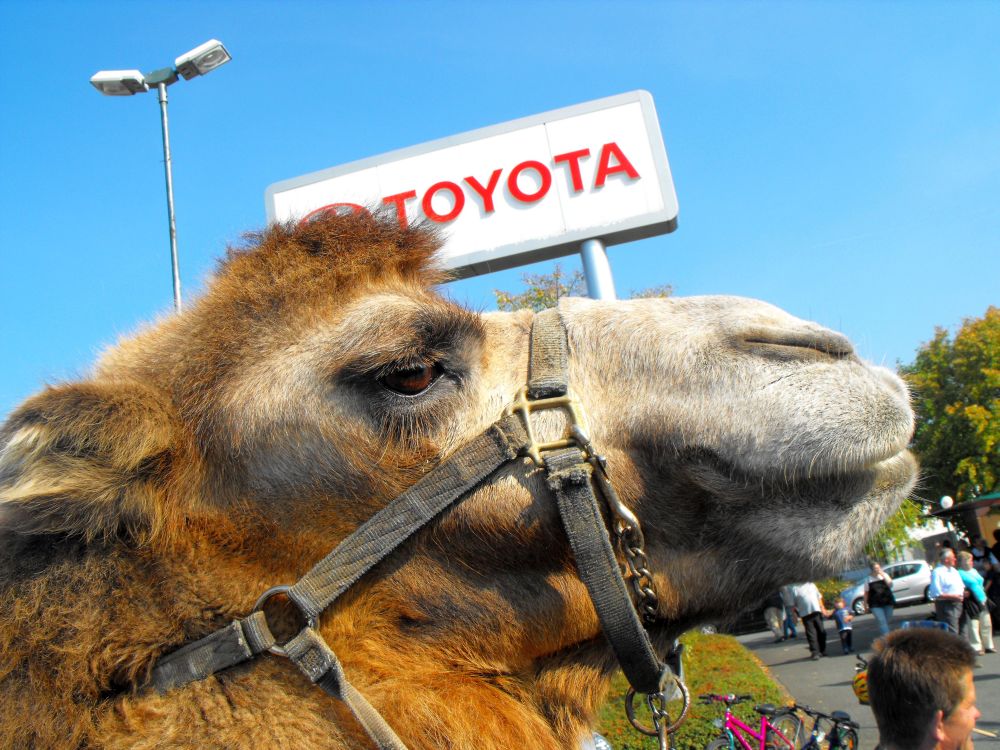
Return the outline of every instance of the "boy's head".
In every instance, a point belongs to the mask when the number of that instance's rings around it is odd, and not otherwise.
[[[935,629],[914,628],[894,631],[875,643],[875,653],[868,666],[868,687],[871,706],[879,729],[881,747],[952,750],[971,747],[971,730],[980,714],[975,704],[976,697],[971,675],[976,656],[966,640],[951,633]]]
[[[837,609],[842,609],[846,607],[846,603],[843,597],[837,597],[835,600],[835,605]]]

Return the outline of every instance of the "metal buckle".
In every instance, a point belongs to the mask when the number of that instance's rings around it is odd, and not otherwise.
[[[529,457],[540,467],[545,463],[541,453],[573,446],[578,446],[590,455],[589,448],[590,444],[586,431],[586,419],[579,401],[570,393],[561,396],[533,399],[528,398],[528,389],[525,385],[518,392],[513,402],[506,407],[503,415],[517,414],[521,416],[528,439],[527,444],[521,448],[521,453]],[[569,430],[567,435],[557,440],[540,442],[536,438],[530,417],[530,413],[550,409],[564,409],[569,421]]]
[[[625,707],[627,718],[634,728],[645,735],[658,738],[660,748],[667,749],[667,736],[677,731],[686,719],[690,704],[690,692],[682,679],[665,667],[660,682],[660,692],[648,694],[645,700],[650,711],[653,723],[652,728],[646,726],[637,719],[635,712],[635,703],[636,691],[630,687],[625,696]],[[681,694],[682,706],[680,713],[675,721],[671,723],[666,708],[668,699],[666,695],[666,683],[671,677]]]
[[[283,594],[288,600],[294,604],[307,627],[317,629],[318,625],[318,621],[316,617],[309,616],[303,611],[301,607],[289,593],[292,585],[278,585],[268,589],[259,597],[251,612],[263,611],[263,608],[269,599],[278,594]],[[268,649],[268,652],[283,657],[289,657],[283,646],[286,644],[276,644]]]

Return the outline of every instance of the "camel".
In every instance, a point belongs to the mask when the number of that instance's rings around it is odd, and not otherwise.
[[[12,413],[0,432],[0,744],[12,748],[294,747],[347,749],[372,746],[345,706],[311,684],[290,661],[269,653],[165,692],[148,687],[157,660],[251,612],[262,591],[294,582],[354,530],[494,423],[526,381],[533,313],[474,313],[443,297],[435,232],[360,213],[268,227],[229,251],[201,296],[178,315],[163,318],[107,349],[85,379],[46,387]],[[906,446],[914,425],[906,388],[893,373],[861,362],[845,337],[759,301],[728,296],[606,302],[567,297],[558,307],[568,346],[568,377],[621,500],[641,521],[657,598],[650,636],[659,649],[693,626],[729,616],[782,584],[836,572],[856,554],[912,487],[918,469]],[[316,629],[339,657],[345,674],[411,750],[580,747],[617,666],[578,572],[549,489],[535,462],[520,456],[503,465],[397,548],[319,615]],[[559,436],[566,418],[555,411],[538,414],[538,429]],[[275,629],[296,615],[277,607]]]

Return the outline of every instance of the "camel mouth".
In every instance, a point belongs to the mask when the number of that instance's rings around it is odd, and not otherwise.
[[[894,455],[875,464],[872,468],[876,473],[879,486],[905,486],[910,490],[915,483],[919,474],[919,467],[914,454],[907,449],[903,449]]]
[[[860,458],[853,462],[845,458],[838,471],[825,473],[797,471],[792,467],[777,467],[771,472],[762,473],[727,460],[714,451],[702,449],[687,452],[687,470],[690,477],[725,506],[776,502],[785,507],[812,508],[833,508],[846,511],[862,502],[873,493],[909,491],[915,483],[919,470],[916,460],[909,450],[902,448],[885,457],[865,460]]]

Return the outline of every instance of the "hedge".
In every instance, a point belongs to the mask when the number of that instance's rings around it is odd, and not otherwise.
[[[706,706],[697,702],[697,695],[705,693],[754,695],[754,701],[737,705],[733,711],[743,720],[753,726],[759,726],[759,715],[752,710],[755,703],[789,704],[792,699],[770,676],[760,661],[731,636],[691,631],[680,640],[685,644],[684,661],[686,682],[693,698],[688,718],[673,738],[673,745],[680,750],[701,749],[720,734],[720,729],[713,725],[712,720],[723,717],[724,705],[720,703]],[[614,681],[609,699],[600,710],[598,730],[616,750],[658,750],[656,738],[645,737],[632,728],[625,715],[623,696],[629,685],[620,673]],[[672,716],[677,714],[681,705],[677,702],[667,707]]]

